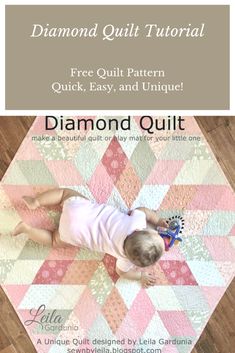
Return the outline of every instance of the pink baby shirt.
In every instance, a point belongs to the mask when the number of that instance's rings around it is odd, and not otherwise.
[[[92,250],[107,253],[117,258],[117,267],[121,270],[126,272],[135,266],[129,261],[124,252],[123,246],[125,238],[136,230],[141,230],[146,228],[146,217],[143,211],[137,210],[132,211],[130,215],[123,213],[116,208],[112,206],[104,204],[100,204],[77,196],[67,199],[64,203],[60,220],[59,229],[60,236],[62,241],[69,243],[75,246],[79,246],[88,248]]]

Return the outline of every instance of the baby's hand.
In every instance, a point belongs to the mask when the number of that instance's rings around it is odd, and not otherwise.
[[[160,218],[157,223],[157,225],[156,223],[157,227],[169,228],[167,227],[169,227],[165,219],[161,218]]]
[[[150,286],[154,286],[156,283],[156,279],[152,274],[148,273],[146,273],[142,272],[141,275],[141,280],[140,278],[141,283],[144,288],[148,288]]]

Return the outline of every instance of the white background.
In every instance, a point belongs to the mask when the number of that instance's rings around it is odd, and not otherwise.
[[[117,1],[113,0],[85,0],[81,1],[77,0],[48,0],[36,1],[30,0],[26,1],[20,0],[0,0],[0,46],[1,50],[0,61],[0,115],[48,115],[52,113],[52,111],[45,111],[41,110],[37,111],[33,110],[25,110],[5,111],[5,5],[10,4],[47,5],[66,4],[64,5],[81,4],[91,5],[94,4],[108,4],[113,5],[118,4],[118,5],[122,4],[126,5],[131,4],[142,4],[146,5],[150,4],[169,5],[230,5],[230,110],[223,111],[221,110],[205,110],[207,111],[199,110],[163,110],[140,110],[130,111],[122,110],[114,111],[104,110],[100,111],[94,110],[64,110],[57,111],[53,110],[53,115],[79,115],[80,113],[83,115],[97,115],[95,114],[110,115],[120,114],[127,115],[127,114],[134,115],[140,114],[169,115],[235,115],[235,75],[234,71],[235,55],[235,43],[234,39],[235,29],[235,1],[185,1],[179,1],[175,0],[167,1],[148,0],[144,1],[138,0],[133,0],[125,1],[121,0]],[[20,54],[20,47],[19,49],[19,56]]]

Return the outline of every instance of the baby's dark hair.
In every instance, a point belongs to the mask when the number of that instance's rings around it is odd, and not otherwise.
[[[150,230],[146,230],[136,231],[127,237],[124,244],[124,249],[129,260],[139,267],[146,267],[151,265],[158,261],[162,255],[164,251],[164,243],[161,237],[157,234],[153,234]]]

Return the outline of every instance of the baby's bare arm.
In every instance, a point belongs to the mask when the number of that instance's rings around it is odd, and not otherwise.
[[[136,272],[138,271],[131,270],[127,272],[122,271],[117,267],[116,266],[116,271],[119,276],[126,279],[135,280],[140,280],[141,278],[141,272]]]
[[[148,273],[131,270],[127,271],[129,272],[125,272],[121,271],[118,267],[116,267],[116,271],[118,275],[122,278],[128,279],[131,280],[136,280],[141,282],[142,286],[146,288],[150,286],[152,286],[156,284],[156,279],[152,274],[148,274]]]
[[[137,209],[145,213],[147,222],[150,223],[155,226],[168,227],[167,222],[163,219],[158,217],[157,212],[148,208],[144,207],[142,207],[137,208]]]

